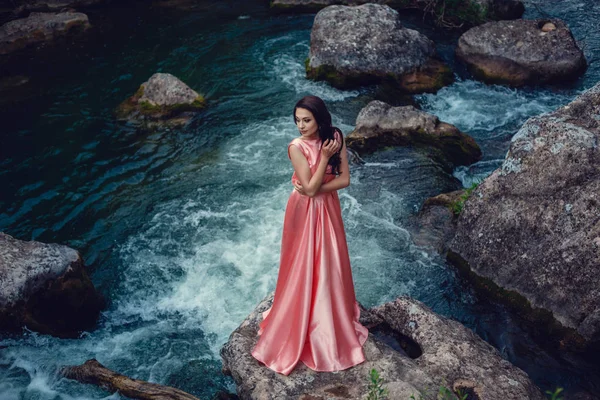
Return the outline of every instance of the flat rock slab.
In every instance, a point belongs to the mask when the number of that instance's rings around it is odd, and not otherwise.
[[[600,255],[600,83],[570,103],[551,113],[529,119],[512,139],[510,148],[502,165],[480,184],[466,202],[458,221],[456,236],[450,245],[451,250],[462,258],[474,273],[491,281],[503,289],[513,291],[526,298],[532,307],[549,311],[562,325],[573,329],[586,340],[596,343],[600,340],[600,276],[598,272]]]
[[[525,398],[535,400],[544,398],[538,388],[530,381],[525,373],[504,360],[494,348],[457,322],[449,320],[434,313],[420,302],[409,298],[403,298],[369,310],[361,309],[361,323],[371,330],[364,347],[366,361],[349,369],[333,373],[311,371],[301,361],[289,376],[279,374],[267,368],[252,357],[251,350],[258,340],[257,333],[261,315],[272,303],[273,295],[265,298],[231,335],[221,351],[224,373],[232,375],[237,385],[237,392],[241,399],[282,399],[321,400],[342,398],[349,399],[365,399],[368,392],[369,373],[372,368],[377,370],[391,399],[408,399],[438,392],[440,384],[455,390],[472,390],[483,395],[480,399],[492,400]],[[412,358],[392,348],[372,333],[378,330],[385,331],[387,337],[396,336],[398,342],[414,341],[423,350],[411,351]]]
[[[30,14],[27,18],[18,19],[6,23],[0,27],[0,54],[6,54],[23,48],[33,44],[51,40],[61,35],[64,35],[72,31],[87,29],[90,25],[86,14],[74,12],[52,13],[39,13],[35,12]]]
[[[0,322],[3,329],[18,330],[22,325],[34,330],[59,336],[76,336],[79,331],[91,329],[104,305],[104,300],[96,291],[85,270],[81,257],[77,251],[66,246],[29,241],[22,241],[0,232]]]
[[[571,80],[583,74],[587,66],[585,58],[567,26],[560,20],[555,19],[547,20],[540,19],[490,22],[473,28],[466,32],[460,37],[456,50],[456,56],[467,65],[476,78],[491,83],[503,83],[515,86]]]
[[[409,106],[394,107],[383,102],[375,100],[371,102],[358,113],[355,130],[346,137],[346,142],[348,147],[360,153],[369,153],[388,146],[420,146],[434,149],[434,155],[436,159],[449,168],[459,165],[469,165],[481,159],[481,151],[473,138],[461,132],[453,125],[440,121],[436,116]]]
[[[187,124],[193,115],[205,107],[205,101],[203,97],[179,79],[171,74],[165,73],[155,73],[147,81],[143,83],[134,95],[120,104],[116,111],[118,119],[147,127],[176,126]]]
[[[387,6],[375,4],[366,4],[357,7],[339,6],[330,6],[323,9],[316,15],[311,33],[310,53],[306,65],[307,77],[316,80],[325,80],[337,87],[343,88],[379,82],[388,82],[407,93],[432,92],[451,82],[452,74],[449,68],[436,58],[435,44],[420,32],[402,27],[398,12]]]

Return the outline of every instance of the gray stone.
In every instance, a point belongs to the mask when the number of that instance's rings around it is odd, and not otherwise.
[[[90,26],[87,15],[82,13],[70,12],[64,12],[60,13],[31,13],[27,18],[17,19],[6,23],[0,27],[0,54],[6,54],[23,48],[33,44],[51,40],[61,35],[64,35],[72,31],[76,31],[86,29]]]
[[[388,323],[393,330],[401,333],[419,344],[423,353],[415,361],[418,366],[424,370],[440,385],[464,388],[474,387],[479,394],[479,398],[487,400],[521,399],[536,400],[545,398],[537,386],[531,381],[526,373],[505,360],[497,350],[459,322],[438,315],[422,303],[408,297],[400,297],[394,301],[381,305],[370,310]]]
[[[389,394],[388,399],[408,399],[413,395],[417,398],[424,394],[428,400],[432,394],[436,395],[440,385],[451,387],[457,382],[457,388],[467,387],[465,380],[472,381],[485,396],[480,398],[487,400],[525,398],[535,400],[544,398],[536,386],[528,379],[526,374],[503,359],[496,350],[459,323],[437,315],[418,301],[406,297],[370,310],[361,309],[361,323],[369,328],[371,332],[364,346],[366,361],[349,369],[335,373],[311,371],[301,361],[288,377],[267,368],[252,357],[251,351],[257,340],[258,323],[262,320],[261,313],[272,305],[272,294],[261,302],[231,335],[221,351],[224,373],[231,375],[237,384],[237,392],[241,399],[282,399],[323,400],[331,398],[365,399],[368,392],[368,381],[370,369],[377,369]],[[392,335],[407,336],[421,346],[423,353],[415,360],[393,349],[373,335],[374,330],[385,327],[393,329]]]
[[[102,298],[96,291],[86,272],[81,257],[77,251],[65,246],[54,244],[48,244],[32,241],[22,241],[0,232],[0,322],[3,329],[13,330],[25,325],[30,329],[59,336],[76,336],[79,331],[92,328],[104,303]]]
[[[598,272],[600,257],[600,152],[598,145],[600,134],[600,83],[572,102],[551,113],[529,119],[512,139],[510,147],[503,164],[479,185],[468,199],[458,221],[457,232],[450,246],[451,250],[462,258],[474,273],[490,280],[503,289],[517,292],[528,300],[532,307],[548,311],[564,326],[574,329],[584,338],[592,342],[600,341],[600,276]]]
[[[342,88],[378,82],[389,82],[408,94],[428,91],[435,91],[452,81],[452,74],[448,67],[437,59],[434,43],[425,36],[414,30],[403,28],[396,11],[385,5],[366,4],[357,7],[339,6],[330,6],[323,9],[316,15],[311,33],[310,53],[306,68],[308,77],[317,80],[326,80],[333,85]]]
[[[458,211],[453,209],[459,203],[463,201],[460,197],[465,196],[466,190],[464,189],[441,194],[426,200],[418,214],[409,220],[406,228],[410,231],[413,242],[418,246],[432,248],[440,254],[445,254],[451,241],[455,234]]]
[[[147,102],[155,106],[159,105],[170,106],[180,104],[191,104],[201,96],[176,77],[167,73],[156,73],[151,76],[149,80],[141,85],[144,90],[143,95],[138,99],[138,103]]]
[[[187,124],[196,113],[206,107],[204,98],[176,77],[167,73],[154,73],[149,80],[143,83],[134,95],[120,104],[116,111],[118,118],[148,128],[153,128],[163,126],[178,126]]]
[[[561,20],[553,19],[551,20],[523,20],[491,22],[473,28],[463,34],[459,39],[456,51],[456,56],[467,65],[476,78],[492,83],[505,83],[515,86],[568,80],[580,76],[586,69],[586,60],[567,26]]]
[[[473,138],[461,132],[453,125],[440,121],[436,116],[417,109],[412,106],[394,107],[388,104],[376,100],[371,102],[358,113],[355,129],[347,136],[346,141],[348,147],[361,153],[371,152],[387,146],[423,146],[433,149],[435,157],[449,168],[458,165],[467,165],[477,161],[481,158],[481,151]]]

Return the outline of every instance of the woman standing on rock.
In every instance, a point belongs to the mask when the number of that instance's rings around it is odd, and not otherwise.
[[[285,375],[289,375],[299,360],[315,371],[336,371],[343,370],[363,362],[365,358],[362,347],[368,336],[368,331],[359,321],[360,311],[356,300],[346,240],[337,190],[347,187],[350,183],[349,168],[345,144],[340,130],[332,126],[330,114],[323,100],[315,96],[305,96],[294,107],[293,117],[301,135],[288,144],[288,155],[294,168],[292,179],[294,190],[290,196],[285,212],[279,273],[272,307],[263,313],[263,320],[258,331],[259,339],[252,351],[252,355],[271,369]]]

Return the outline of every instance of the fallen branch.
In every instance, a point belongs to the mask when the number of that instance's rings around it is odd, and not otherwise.
[[[67,378],[76,380],[80,382],[93,384],[112,392],[116,391],[125,396],[132,398],[146,400],[199,400],[199,399],[187,393],[175,388],[130,378],[106,368],[95,359],[89,359],[84,364],[77,366],[69,366],[65,367],[61,370],[61,374]]]

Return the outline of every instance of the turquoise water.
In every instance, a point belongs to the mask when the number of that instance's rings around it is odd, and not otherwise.
[[[0,338],[0,395],[1,399],[119,399],[97,388],[59,378],[58,368],[93,358],[125,375],[178,387],[202,398],[210,398],[217,390],[236,390],[231,379],[222,375],[219,349],[238,325],[275,285],[284,208],[291,189],[291,168],[284,149],[296,134],[291,115],[293,105],[303,94],[317,94],[328,103],[336,125],[349,134],[359,109],[381,95],[375,86],[346,92],[304,79],[303,63],[308,53],[312,15],[271,15],[262,1],[212,3],[211,8],[180,12],[133,4],[90,10],[91,31],[79,38],[0,60],[3,75],[26,75],[30,81],[1,100],[0,165],[0,230],[21,239],[63,243],[81,250],[95,284],[110,302],[95,330],[71,341],[30,332]],[[426,198],[481,178],[500,165],[511,137],[527,117],[555,109],[600,79],[597,56],[600,46],[594,26],[600,12],[592,0],[585,2],[549,2],[545,11],[566,19],[577,38],[583,38],[590,67],[584,78],[565,87],[513,89],[474,82],[457,67],[457,82],[434,95],[416,96],[420,106],[475,137],[485,153],[482,162],[449,175],[423,155],[408,148],[385,151],[364,158],[365,164],[352,166],[352,185],[340,193],[358,300],[366,306],[381,304],[405,293],[419,299],[440,313],[458,319],[500,349],[504,356],[528,372],[543,389],[562,384],[572,391],[598,389],[598,370],[536,345],[513,316],[500,306],[483,303],[436,254],[414,245],[405,226]],[[112,110],[155,72],[170,72],[207,97],[209,107],[186,128],[147,133],[115,121]],[[452,49],[457,37],[422,27],[418,19],[406,16],[406,25],[422,29],[436,41],[441,55],[453,65]]]

